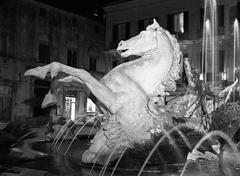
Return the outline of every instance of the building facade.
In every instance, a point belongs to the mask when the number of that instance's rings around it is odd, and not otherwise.
[[[134,0],[122,3],[105,7],[106,15],[106,27],[105,46],[108,51],[110,59],[112,57],[112,67],[124,61],[116,61],[120,59],[116,55],[114,51],[116,48],[119,41],[122,40],[128,39],[136,35],[150,24],[153,22],[154,17],[162,27],[175,35],[179,42],[184,57],[189,57],[192,65],[196,69],[201,73],[205,68],[203,53],[202,46],[203,37],[205,1],[207,5],[206,16],[210,13],[208,12],[210,1],[198,0],[149,0]],[[216,18],[215,33],[217,33],[215,41],[215,53],[216,57],[213,66],[211,62],[206,64],[210,68],[214,67],[214,78],[219,87],[225,86],[226,82],[232,82],[234,79],[233,71],[234,55],[234,43],[233,26],[235,18],[238,18],[239,14],[239,2],[236,0],[216,0]],[[212,70],[208,69],[206,75],[207,82],[211,82]],[[240,65],[239,58],[236,58],[236,65]]]
[[[42,66],[54,61],[60,62],[67,65],[78,68],[82,68],[90,72],[97,79],[101,78],[108,69],[108,64],[104,56],[104,26],[100,23],[80,16],[76,14],[59,9],[53,7],[33,0],[22,0],[18,1],[12,0],[2,0],[0,3],[0,122],[6,122],[12,120],[24,122],[33,120],[38,117],[44,116],[48,116],[48,109],[41,109],[40,105],[46,93],[48,93],[51,83],[50,79],[41,80],[33,77],[25,77],[24,72],[29,69],[38,66]],[[73,103],[75,116],[80,113],[86,108],[86,103],[87,91],[85,87],[81,85],[67,84],[61,84],[57,83],[56,89],[58,92],[58,115],[63,116],[69,116],[71,107],[69,101]]]

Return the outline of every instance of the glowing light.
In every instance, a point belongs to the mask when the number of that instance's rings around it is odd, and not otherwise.
[[[199,77],[200,80],[204,80],[204,74],[202,72]]]
[[[222,80],[227,80],[227,73],[223,72],[221,74]]]
[[[88,98],[87,101],[87,112],[96,112],[96,106],[92,101],[92,100]]]

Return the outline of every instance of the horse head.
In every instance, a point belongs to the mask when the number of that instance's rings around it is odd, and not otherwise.
[[[155,19],[154,19],[152,24],[146,27],[146,30],[142,31],[136,36],[124,41],[119,42],[119,44],[117,48],[117,50],[121,56],[122,57],[127,57],[131,55],[135,55],[141,57],[147,55],[152,55],[156,54],[164,56],[162,57],[156,57],[159,58],[163,58],[165,59],[161,61],[165,63],[167,62],[170,63],[168,68],[163,68],[161,69],[165,69],[168,73],[165,80],[164,81],[164,86],[167,87],[166,90],[173,90],[176,88],[174,79],[175,80],[179,79],[180,65],[180,61],[182,54],[179,48],[179,45],[175,37],[161,27],[160,26]]]
[[[148,26],[147,26],[146,30],[142,31],[138,35],[134,37],[124,41],[120,41],[118,45],[117,50],[122,57],[127,57],[131,55],[143,56],[144,55],[150,54],[155,51],[159,51],[160,49],[167,48],[172,48],[171,45],[170,41],[165,33],[165,29],[164,31],[159,25],[155,19],[154,19],[152,24]]]

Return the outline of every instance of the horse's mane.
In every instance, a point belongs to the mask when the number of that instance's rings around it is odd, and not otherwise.
[[[175,80],[179,79],[181,77],[179,76],[180,70],[180,63],[182,56],[182,51],[181,53],[180,48],[176,38],[167,31],[162,28],[159,29],[166,34],[169,39],[170,42],[173,48],[173,61],[171,67],[169,71],[169,75],[163,80],[163,85],[164,85],[166,90],[171,91],[175,91],[176,89],[176,84]]]
[[[153,23],[147,27],[146,30],[156,31],[160,31],[161,33],[165,34],[169,41],[173,49],[173,53],[172,64],[170,68],[169,72],[164,79],[157,87],[156,91],[158,92],[167,91],[175,91],[176,89],[176,84],[175,80],[179,79],[180,67],[180,63],[182,55],[179,45],[176,38],[172,35],[166,30],[159,26],[159,25],[154,18]],[[163,87],[164,85],[164,89]]]

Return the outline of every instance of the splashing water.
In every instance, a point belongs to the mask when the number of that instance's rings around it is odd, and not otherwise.
[[[169,136],[172,132],[177,131],[181,128],[187,127],[191,127],[188,125],[184,124],[179,124],[181,125],[175,126],[161,137],[155,145],[149,154],[141,168],[138,174],[138,176],[140,176],[143,171],[144,168],[151,157],[157,148],[163,141],[165,138]],[[195,126],[191,126],[194,128],[196,128]]]
[[[234,153],[238,153],[237,147],[229,137],[224,133],[220,131],[213,131],[208,133],[197,143],[198,144],[194,147],[193,151],[195,151],[201,146],[204,141],[215,136],[221,137],[223,139],[229,144],[231,148]],[[187,160],[187,161],[184,166],[180,175],[181,176],[183,176],[190,161],[191,160]],[[235,155],[237,161],[240,163],[240,158],[239,158]]]
[[[75,122],[71,119],[68,119],[67,121],[59,131],[53,141],[51,145],[51,147],[55,148],[58,142],[62,136],[62,134],[63,136],[66,130],[67,130],[70,123],[74,123]],[[84,111],[87,109],[84,108],[79,111]]]
[[[171,134],[167,131],[163,129],[162,131],[165,137],[166,136],[167,137],[170,143],[170,145],[172,145],[176,151],[177,152],[177,156],[181,159],[184,159],[184,157],[176,143],[170,135]],[[189,141],[188,142],[186,138],[183,133],[182,135],[180,133],[180,136],[182,136],[185,138],[184,143],[185,141],[186,140],[187,143],[185,143],[188,147],[188,144],[190,144]],[[179,131],[175,130],[173,131],[177,131],[177,132]]]
[[[73,121],[71,119],[67,121],[59,131],[51,145],[54,149],[55,148],[59,140],[64,133],[67,128],[67,126]]]
[[[89,133],[88,137],[89,139],[92,134],[93,130],[96,126],[99,121],[99,119],[97,119],[93,125]]]
[[[60,148],[63,142],[63,140],[64,142],[69,133],[75,126],[77,122],[75,122],[73,121],[72,125],[70,124],[68,125],[71,125],[70,128],[68,126],[69,129],[68,130],[62,139],[57,149],[58,152]],[[81,118],[79,121],[82,120]],[[66,130],[65,129],[65,131],[66,131]]]
[[[113,175],[117,168],[119,164],[127,149],[126,147],[118,159],[112,171],[111,176],[113,176]]]
[[[99,117],[99,115],[95,115],[97,116],[94,116],[91,118],[86,122],[85,123],[78,131],[75,135],[73,139],[72,138],[71,142],[65,152],[64,155],[66,155],[70,148],[72,144],[76,138],[78,134],[82,131],[87,124],[94,119],[97,119],[95,118]]]
[[[104,152],[107,151],[106,147],[99,155],[99,157],[98,155],[95,161],[94,161],[90,171],[88,175],[90,176],[97,162]]]
[[[104,176],[104,172],[105,173],[108,166],[114,153],[116,150],[117,148],[118,150],[119,145],[116,145],[113,149],[112,151],[108,157],[108,158],[104,164],[101,170],[101,171],[98,176]]]
[[[64,140],[65,142],[65,140],[68,135],[72,130],[75,126],[76,127],[75,125],[79,122],[80,122],[87,116],[89,115],[83,114],[81,117],[74,121],[73,122],[72,124],[65,135],[64,136],[61,142],[60,143],[58,148],[57,151],[59,150],[63,142]]]

